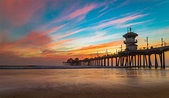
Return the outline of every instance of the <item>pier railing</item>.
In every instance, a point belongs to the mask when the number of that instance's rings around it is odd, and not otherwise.
[[[164,45],[160,44],[152,45],[148,47],[142,47],[137,50],[145,50],[155,48],[157,48],[169,46],[169,43],[167,43],[163,44]]]
[[[120,52],[124,52],[127,50],[123,49],[118,49],[121,47],[117,48],[112,49],[114,48],[111,49],[116,50],[116,52],[104,52],[106,53],[102,52],[92,53],[88,55],[92,55],[92,57],[98,57],[112,55],[116,55]],[[169,43],[167,43],[163,44],[164,45],[160,44],[152,45],[148,47],[141,47],[137,49],[139,50],[144,50],[158,48],[165,47],[169,46]]]

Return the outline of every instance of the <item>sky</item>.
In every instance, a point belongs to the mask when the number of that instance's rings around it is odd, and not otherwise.
[[[150,38],[149,39],[149,46],[154,46],[152,47],[160,46],[162,37],[166,43],[169,44],[169,4],[169,0],[0,0],[0,65],[27,65],[31,64],[40,65],[60,65],[70,57],[83,59],[86,57],[94,57],[98,55],[104,55],[105,53],[112,54],[120,50],[121,44],[123,49],[125,49],[124,40],[123,36],[127,31],[127,27],[132,26],[132,31],[138,34],[137,41],[138,39],[138,49],[146,47],[146,37]],[[168,60],[169,59],[169,55],[166,55]]]

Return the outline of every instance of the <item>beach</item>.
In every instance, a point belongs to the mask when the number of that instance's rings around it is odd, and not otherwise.
[[[76,69],[42,70],[20,70],[18,73],[18,70],[4,70],[0,72],[1,76],[0,85],[0,98],[169,98],[169,80],[168,76],[169,70],[159,70],[161,69],[155,70],[156,69],[148,70],[143,70],[135,69],[131,70],[125,69],[106,69]],[[5,75],[6,71],[8,73]]]

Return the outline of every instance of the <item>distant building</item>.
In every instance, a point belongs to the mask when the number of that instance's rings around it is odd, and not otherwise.
[[[69,58],[66,63],[69,63],[70,65],[74,65],[74,60],[71,58]]]
[[[131,27],[130,26],[130,31],[126,31],[128,32],[124,35],[123,36],[125,39],[124,44],[126,44],[126,51],[137,50],[137,43],[136,45],[137,41],[135,38],[139,35],[131,31]]]

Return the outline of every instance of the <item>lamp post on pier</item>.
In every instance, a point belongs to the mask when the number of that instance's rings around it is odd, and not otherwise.
[[[148,50],[148,44],[149,46],[148,41],[148,37],[146,37],[147,48]]]
[[[161,46],[163,46],[164,40],[163,42],[163,38],[161,38]]]

